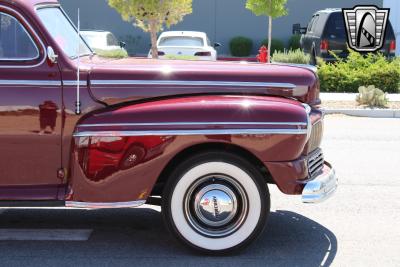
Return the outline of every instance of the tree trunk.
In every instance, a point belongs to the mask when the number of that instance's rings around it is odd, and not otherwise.
[[[150,26],[151,44],[151,50],[152,58],[154,59],[158,59],[158,55],[157,40],[157,33],[156,26],[154,22],[150,22]]]
[[[272,36],[272,18],[273,17],[269,16],[269,22],[268,39],[268,61],[266,62],[270,63],[271,61],[271,52]]]

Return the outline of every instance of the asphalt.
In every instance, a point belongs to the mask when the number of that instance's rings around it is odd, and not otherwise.
[[[237,255],[214,257],[199,255],[187,250],[175,242],[163,226],[162,219],[158,208],[149,206],[136,209],[90,211],[57,209],[5,210],[0,216],[0,241],[0,262],[0,266],[195,266],[220,267],[253,266],[400,266],[399,250],[400,246],[400,177],[398,169],[400,165],[400,119],[379,119],[347,117],[339,115],[327,116],[323,146],[326,159],[334,165],[340,180],[339,188],[334,197],[323,203],[316,205],[300,204],[300,197],[283,195],[275,187],[271,187],[272,207],[266,230],[260,238],[245,251]],[[66,241],[65,230],[76,236],[76,241]],[[20,237],[17,242],[11,238],[16,236]]]

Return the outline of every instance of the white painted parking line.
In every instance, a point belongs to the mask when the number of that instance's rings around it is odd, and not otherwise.
[[[53,241],[87,241],[90,237],[93,230],[91,229],[0,229],[0,241]]]

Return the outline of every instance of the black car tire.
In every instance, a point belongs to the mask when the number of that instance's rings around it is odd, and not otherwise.
[[[216,255],[229,253],[245,248],[263,232],[270,209],[270,197],[267,184],[261,172],[253,164],[241,157],[228,153],[215,151],[198,154],[182,162],[170,175],[163,192],[162,201],[162,210],[164,221],[168,229],[178,240],[200,252]],[[225,224],[216,225],[223,222],[224,217],[230,218]]]

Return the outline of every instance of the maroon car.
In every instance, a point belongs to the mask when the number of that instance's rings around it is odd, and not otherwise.
[[[55,0],[0,0],[0,206],[60,206],[88,209],[136,207],[146,203],[160,204],[165,222],[171,232],[186,244],[201,251],[219,253],[244,248],[263,231],[270,208],[269,184],[275,184],[284,194],[301,195],[304,203],[320,202],[332,195],[337,186],[334,170],[324,159],[320,146],[323,128],[323,114],[319,109],[319,82],[315,71],[306,67],[271,64],[179,61],[164,61],[131,58],[118,60],[106,59],[96,56],[78,35],[77,30]]]

